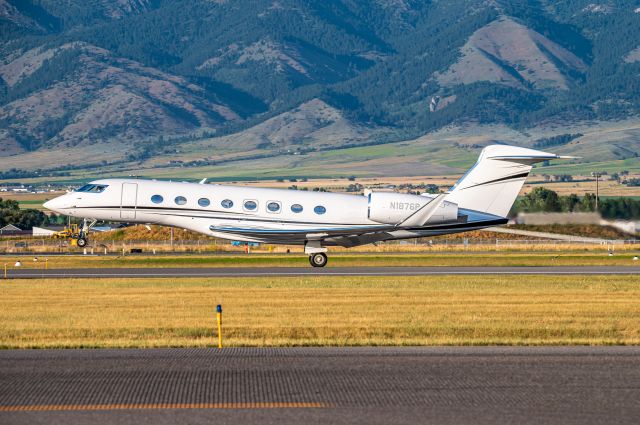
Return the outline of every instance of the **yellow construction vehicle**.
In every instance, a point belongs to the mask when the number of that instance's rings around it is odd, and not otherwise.
[[[80,229],[78,224],[72,224],[66,227],[62,230],[52,234],[52,238],[59,239],[69,239],[67,238],[77,239],[80,234]]]

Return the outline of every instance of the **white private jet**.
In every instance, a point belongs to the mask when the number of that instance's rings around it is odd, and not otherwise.
[[[90,229],[99,220],[162,225],[187,229],[220,238],[250,242],[303,245],[313,267],[322,267],[327,264],[327,246],[351,247],[388,240],[416,238],[474,230],[507,223],[506,217],[534,163],[547,160],[570,158],[525,148],[502,145],[493,145],[484,148],[474,166],[446,193],[414,195],[398,193],[366,191],[364,196],[291,190],[173,182],[137,179],[102,179],[91,182],[71,192],[46,202],[43,207],[61,214],[85,218],[77,246],[86,246]]]

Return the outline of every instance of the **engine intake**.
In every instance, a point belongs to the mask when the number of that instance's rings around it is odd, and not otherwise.
[[[398,225],[402,223],[434,199],[426,196],[384,192],[373,192],[368,195],[368,218],[373,221],[386,224]],[[435,223],[457,221],[458,209],[457,204],[445,201],[437,208],[437,211],[424,223],[419,224],[421,225]]]

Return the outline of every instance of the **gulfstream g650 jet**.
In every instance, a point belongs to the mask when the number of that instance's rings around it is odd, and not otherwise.
[[[303,245],[313,267],[321,267],[327,264],[327,246],[351,247],[387,240],[425,237],[485,228],[506,223],[506,216],[535,162],[563,158],[553,154],[514,146],[492,145],[483,149],[477,162],[448,192],[437,195],[426,194],[420,195],[367,191],[364,196],[328,193],[134,179],[107,179],[97,180],[45,203],[45,207],[58,213],[85,219],[77,245],[85,247],[91,227],[99,220],[165,225],[187,229],[216,237],[249,242]]]

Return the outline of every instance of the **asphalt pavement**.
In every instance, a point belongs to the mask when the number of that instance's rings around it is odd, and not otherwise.
[[[269,348],[114,350],[24,350],[0,351],[0,424],[79,424],[83,423],[124,424],[134,423],[243,424],[411,424],[422,423],[445,424],[637,424],[640,417],[640,347],[368,347],[364,348]]]
[[[545,267],[453,267],[449,266],[431,267],[337,267],[315,268],[309,266],[305,267],[229,267],[207,268],[180,267],[170,268],[89,268],[46,269],[13,268],[8,271],[8,278],[85,278],[182,277],[230,277],[293,276],[416,276],[439,275],[617,275],[640,274],[640,265],[636,266],[567,266]]]

